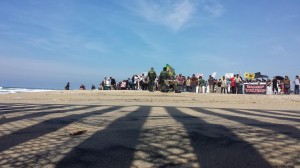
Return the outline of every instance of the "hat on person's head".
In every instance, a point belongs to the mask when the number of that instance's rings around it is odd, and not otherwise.
[[[152,70],[155,68],[151,67]]]

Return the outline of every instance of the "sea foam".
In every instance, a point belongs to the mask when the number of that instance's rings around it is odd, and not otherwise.
[[[45,92],[50,91],[54,91],[56,90],[44,89],[39,89],[25,88],[9,87],[0,87],[0,94],[11,94],[16,93],[31,92]]]

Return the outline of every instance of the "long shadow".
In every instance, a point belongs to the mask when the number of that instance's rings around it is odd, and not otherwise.
[[[75,106],[73,105],[60,105],[58,106],[56,105],[41,104],[28,108],[11,107],[10,106],[9,110],[3,111],[2,109],[2,114],[10,114],[15,113],[26,112],[31,111],[29,112],[48,110],[53,109],[57,109],[66,107]],[[39,108],[36,108],[37,107]]]
[[[239,114],[249,115],[250,116],[254,116],[263,117],[276,119],[290,121],[296,122],[300,122],[300,119],[294,118],[289,118],[276,116],[272,116],[263,114],[250,113],[250,112],[243,111],[239,111]],[[219,108],[219,109],[231,111],[232,109],[223,108]],[[250,110],[253,111],[260,112],[264,110],[258,111],[260,110]]]
[[[98,168],[102,167],[109,168],[128,168],[131,166],[133,159],[135,150],[142,127],[146,120],[150,112],[150,107],[140,107],[140,108],[114,121],[104,130],[99,131],[77,146],[62,159],[56,166],[58,168],[65,168],[88,167],[93,167]]]
[[[14,117],[12,118],[8,118],[4,120],[0,120],[0,125],[8,123],[13,122],[20,120],[33,118],[40,117],[44,116],[49,114],[62,113],[72,112],[80,110],[85,110],[90,108],[93,106],[83,106],[85,107],[81,107],[74,109],[58,110],[45,111],[43,112],[30,113],[26,115]]]
[[[195,109],[194,110],[204,114],[215,116],[223,118],[237,122],[245,125],[259,127],[259,128],[268,129],[288,136],[291,138],[298,140],[300,139],[300,133],[299,129],[290,125],[284,124],[277,124],[266,122],[260,121],[255,119],[251,119],[246,117],[235,116],[218,113],[201,108],[195,107],[191,107],[191,109]],[[226,110],[233,113],[239,114],[243,114],[244,113],[235,109],[224,109]]]
[[[297,115],[285,113],[285,111],[281,111],[281,112],[276,111],[272,112],[273,110],[272,111],[268,111],[255,109],[245,109],[245,110],[257,112],[266,114],[277,115],[287,117],[287,116],[289,117],[293,117],[300,118],[300,113],[299,111],[299,115]]]
[[[200,163],[200,168],[271,168],[271,166],[255,149],[252,145],[244,141],[237,136],[229,129],[221,125],[207,123],[207,122],[201,119],[184,113],[173,107],[166,107],[169,114],[177,121],[183,124],[187,132],[192,145],[195,152]]]
[[[0,103],[0,110],[3,109],[7,109],[5,108],[10,107],[6,104],[4,104]]]
[[[72,123],[87,117],[94,115],[99,115],[116,110],[120,109],[122,106],[114,106],[116,107],[111,107],[106,109],[100,110],[90,111],[85,113],[79,114],[74,114],[62,117],[54,118],[49,119],[35,125],[19,130],[7,135],[0,137],[0,152],[1,152],[13,147],[30,140],[33,139],[43,136],[43,135],[57,131],[57,130],[67,126]]]
[[[40,106],[39,104],[10,104],[4,108],[1,108],[0,110],[4,111],[17,110],[22,109],[20,110],[27,109],[28,109]]]
[[[300,111],[290,110],[283,110],[286,112],[292,113],[296,113],[300,114]],[[272,110],[275,111],[282,112],[282,110]]]

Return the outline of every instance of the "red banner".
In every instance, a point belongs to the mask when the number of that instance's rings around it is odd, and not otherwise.
[[[261,85],[255,84],[244,84],[244,93],[247,94],[266,94],[267,90],[267,86],[264,84],[259,84]]]

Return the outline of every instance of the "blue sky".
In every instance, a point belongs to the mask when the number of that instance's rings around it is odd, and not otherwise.
[[[112,76],[119,80],[125,79],[135,74],[147,71],[153,66],[158,74],[165,65],[169,64],[175,68],[176,72],[189,76],[195,73],[203,73],[206,79],[211,72],[217,72],[217,78],[228,72],[238,73],[251,72],[260,72],[269,76],[278,75],[289,75],[293,80],[296,74],[300,74],[300,0],[262,0],[258,1],[248,0],[119,0],[30,0],[23,1],[17,0],[2,1],[0,3],[0,86],[14,86],[46,88],[62,88],[70,80],[72,89],[77,89],[82,82],[89,88],[93,84],[98,85],[105,76]]]

